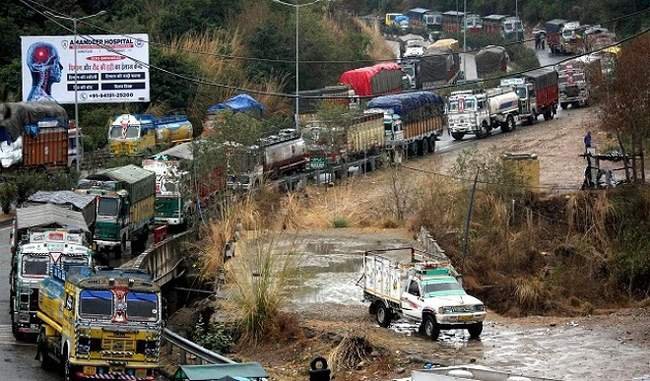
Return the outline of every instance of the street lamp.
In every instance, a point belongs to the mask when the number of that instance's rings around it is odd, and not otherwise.
[[[303,7],[310,6],[317,3],[322,0],[315,0],[311,2],[303,4],[299,4],[297,0],[295,4],[289,3],[282,0],[271,0],[274,2],[283,5],[295,8],[296,13],[295,30],[295,98],[295,125],[297,130],[300,128],[299,123],[299,76],[300,78],[299,69],[299,9]]]
[[[79,140],[81,133],[78,112],[78,76],[77,53],[77,26],[78,22],[84,20],[102,15],[108,12],[103,10],[91,15],[80,17],[71,17],[58,15],[48,11],[44,12],[49,16],[74,22],[73,23],[74,43],[74,83],[75,105],[75,125],[76,129],[75,142],[77,154],[76,167],[78,173],[80,170],[80,164],[82,157],[82,151]]]

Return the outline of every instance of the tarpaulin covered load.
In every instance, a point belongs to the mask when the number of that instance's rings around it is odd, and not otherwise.
[[[504,47],[491,45],[480,50],[477,54],[475,58],[478,76],[482,78],[485,75],[498,72],[505,72],[507,69],[507,65],[509,58],[506,50]]]
[[[541,68],[524,73],[523,76],[535,83],[536,89],[541,89],[553,86],[557,86],[558,82],[558,72],[551,68]]]
[[[393,110],[394,113],[400,116],[403,121],[408,122],[412,120],[418,120],[425,119],[434,115],[442,115],[444,108],[444,99],[440,96],[432,92],[425,91],[383,96],[374,98],[367,104],[367,109]]]
[[[446,47],[435,47],[432,45],[425,50],[424,54],[420,59],[416,79],[420,88],[424,88],[441,83],[446,83],[452,80],[460,68],[460,59],[458,55],[453,49]]]
[[[91,195],[82,194],[71,191],[39,191],[29,197],[28,204],[51,204],[58,205],[62,207],[66,207],[74,211],[82,212],[88,226],[92,226],[95,221],[95,215],[96,197]]]
[[[307,98],[300,98],[300,105],[299,109],[301,114],[310,113],[315,113],[322,101],[344,105],[349,105],[350,101],[350,97],[354,95],[354,92],[348,86],[342,85],[335,86],[328,86],[320,89],[300,91],[299,94],[300,97],[334,97],[329,99]],[[339,97],[349,97],[347,98],[341,98]]]
[[[228,110],[236,113],[239,112],[252,112],[250,113],[261,115],[264,110],[264,106],[254,98],[247,94],[240,94],[229,99],[221,103],[213,105],[208,108],[208,113],[216,113],[220,111],[224,111]]]
[[[455,39],[442,39],[437,41],[430,45],[429,46],[428,48],[433,49],[449,49],[453,51],[454,52],[458,52],[459,50],[459,44],[457,40]]]
[[[401,89],[402,83],[402,74],[400,66],[395,63],[383,63],[369,67],[365,67],[344,72],[339,79],[340,83],[349,85],[354,90],[356,95],[361,96],[367,96],[378,95],[395,92]]]
[[[547,33],[559,33],[561,29],[567,21],[568,20],[560,19],[554,19],[545,23],[545,29]]]
[[[35,125],[40,121],[46,119],[52,119],[57,120],[59,125],[67,128],[68,118],[65,109],[55,102],[21,102],[19,103],[4,103],[0,104],[0,141],[14,142],[17,138],[23,134],[25,126],[30,125]]]
[[[155,194],[155,173],[134,165],[128,165],[121,167],[111,168],[100,172],[97,174],[88,176],[87,180],[110,181],[118,181],[123,183],[125,188],[128,192],[130,200],[132,204]]]
[[[62,208],[56,205],[48,204],[38,205],[21,208],[16,208],[15,227],[17,232],[26,229],[37,227],[44,227],[55,226],[74,229],[79,229],[85,232],[89,231],[86,221],[82,213]]]

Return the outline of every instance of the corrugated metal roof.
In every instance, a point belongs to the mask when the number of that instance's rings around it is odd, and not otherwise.
[[[423,14],[430,11],[431,10],[423,8],[417,7],[419,8],[414,8],[407,11],[407,13],[418,13]]]
[[[223,379],[228,377],[233,378],[256,379],[261,378],[269,378],[268,374],[260,364],[254,363],[224,364],[194,365],[181,365],[177,371],[174,379],[179,380],[199,381],[218,380]]]
[[[187,160],[193,160],[193,142],[188,142],[179,144],[153,156],[166,156],[174,158],[182,159]]]
[[[19,230],[36,227],[41,227],[53,225],[57,225],[63,227],[78,229],[88,232],[89,230],[82,213],[63,208],[52,204],[44,204],[21,208],[16,209],[16,229]]]
[[[144,169],[135,165],[126,165],[126,166],[107,169],[107,170],[100,172],[101,175],[104,175],[116,180],[121,181],[132,184],[136,183],[153,175],[153,172]]]
[[[29,197],[29,201],[41,203],[47,203],[61,205],[65,205],[67,204],[72,205],[80,209],[84,209],[86,206],[94,201],[95,197],[89,195],[81,194],[71,191],[39,191]]]

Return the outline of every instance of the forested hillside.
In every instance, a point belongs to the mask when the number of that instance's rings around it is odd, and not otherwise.
[[[151,104],[86,105],[81,107],[81,122],[89,136],[85,140],[87,150],[103,145],[105,141],[105,125],[109,117],[120,111],[163,113],[172,110],[184,110],[197,122],[201,120],[207,106],[232,95],[234,90],[211,85],[215,83],[268,91],[294,92],[295,24],[295,9],[267,0],[115,0],[10,0],[10,4],[0,9],[0,82],[5,100],[20,100],[20,35],[62,35],[71,33],[53,23],[37,11],[51,10],[62,14],[80,16],[93,14],[106,9],[107,14],[79,24],[79,34],[126,33],[148,33],[150,38],[150,64],[198,81],[189,81],[151,68]],[[300,9],[300,60],[360,60],[378,57],[370,36],[344,12],[338,12],[327,2]],[[302,64],[301,69],[300,88],[305,89],[334,84],[341,72],[354,66],[350,64]],[[276,97],[261,97],[271,114],[290,110],[289,100]],[[272,62],[267,60],[227,59],[220,55],[278,60],[283,59],[287,62]]]

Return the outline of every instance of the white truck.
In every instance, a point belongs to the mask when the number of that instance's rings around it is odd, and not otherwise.
[[[450,133],[455,140],[462,140],[465,135],[472,134],[479,138],[484,138],[490,135],[491,130],[499,128],[504,132],[513,131],[516,127],[516,119],[519,112],[519,97],[513,89],[499,88],[494,89],[458,91],[452,92],[448,100],[447,112]]]
[[[389,257],[402,249],[365,252],[363,264],[363,276],[359,283],[363,282],[364,300],[370,303],[369,312],[376,316],[377,323],[383,327],[388,327],[392,321],[401,318],[418,323],[420,332],[433,340],[437,339],[441,330],[454,329],[467,329],[472,338],[478,338],[482,332],[486,311],[484,304],[476,298],[467,294],[461,286],[460,276],[448,261],[435,260],[426,253],[411,248],[410,262],[404,263]]]

